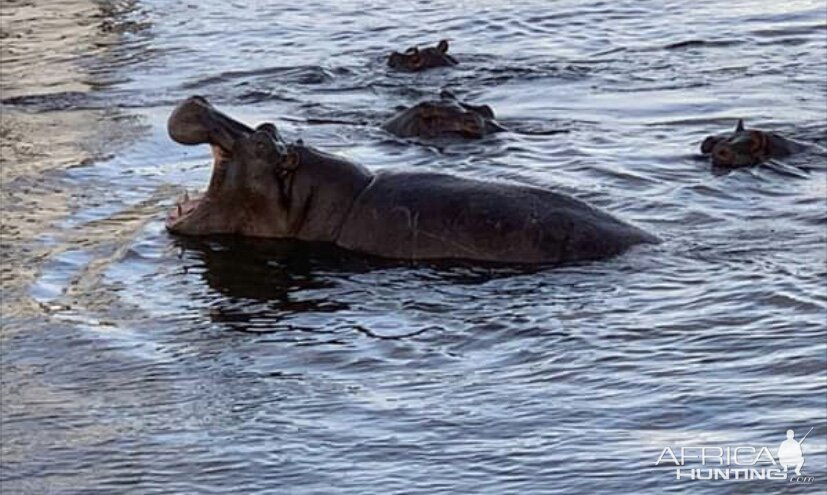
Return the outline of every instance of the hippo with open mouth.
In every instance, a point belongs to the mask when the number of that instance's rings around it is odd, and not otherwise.
[[[401,137],[410,137],[433,138],[443,136],[458,136],[474,139],[483,137],[490,134],[507,130],[495,120],[493,109],[487,105],[472,105],[462,102],[450,91],[442,90],[439,100],[424,101],[401,111],[382,125],[384,130]]]
[[[215,163],[207,191],[198,199],[188,199],[177,205],[167,217],[167,230],[182,235],[230,234],[327,242],[359,253],[403,260],[456,259],[489,262],[522,263],[558,263],[608,258],[640,243],[657,242],[656,238],[577,199],[538,187],[470,179],[440,173],[389,170],[372,172],[360,165],[299,143],[285,143],[273,124],[263,124],[255,130],[220,113],[202,97],[191,97],[177,106],[168,120],[168,132],[176,142],[192,145],[204,143],[212,146]]]
[[[440,40],[435,47],[428,47],[420,50],[418,47],[411,47],[402,53],[395,51],[390,54],[388,58],[388,66],[395,69],[413,72],[417,72],[431,68],[442,67],[449,67],[459,64],[455,58],[448,54],[449,45],[447,40]]]
[[[714,166],[726,168],[734,168],[755,165],[769,159],[786,157],[804,150],[806,146],[783,137],[777,133],[744,128],[743,120],[739,120],[734,131],[707,137],[701,144],[701,151],[703,155],[710,156]]]

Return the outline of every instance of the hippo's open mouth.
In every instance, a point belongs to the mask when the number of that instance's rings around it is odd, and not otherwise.
[[[166,224],[168,228],[173,229],[176,223],[184,218],[189,216],[198,206],[201,202],[201,197],[194,198],[190,198],[188,193],[185,192],[183,196],[176,202],[176,206],[169,213],[166,220]]]
[[[221,188],[227,172],[228,163],[233,159],[232,151],[237,140],[253,133],[252,129],[218,111],[201,96],[193,96],[178,105],[170,117],[168,123],[168,132],[174,141],[187,145],[210,144],[214,161],[210,182],[204,194],[192,197],[185,192],[167,215],[166,226],[169,231],[180,233],[197,233],[203,230],[211,230],[216,228],[215,222],[226,223],[224,217],[231,216],[230,212],[216,212],[215,203],[221,203]],[[274,135],[278,132],[273,128]]]
[[[199,194],[191,195],[187,190],[182,194],[176,202],[175,206],[169,212],[166,219],[166,227],[172,231],[176,231],[176,225],[184,222],[194,216],[202,207],[206,208],[207,200],[212,189],[214,189],[219,181],[216,176],[222,171],[226,165],[226,161],[230,159],[231,153],[221,147],[221,146],[213,144],[211,147],[213,158],[213,164],[211,178],[208,188],[203,194]]]

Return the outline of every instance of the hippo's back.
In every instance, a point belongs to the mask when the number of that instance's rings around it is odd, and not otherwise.
[[[620,253],[634,244],[657,241],[654,237],[574,198],[545,189],[522,185],[482,181],[435,173],[381,171],[357,199],[341,229],[337,243],[344,248],[384,257],[415,260],[434,259],[458,259],[518,263],[553,263],[604,258]]]

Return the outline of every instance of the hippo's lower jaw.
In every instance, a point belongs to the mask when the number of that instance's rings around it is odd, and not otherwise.
[[[214,161],[212,176],[208,189],[202,194],[190,196],[188,192],[184,193],[182,197],[177,200],[175,205],[168,213],[165,224],[167,229],[171,232],[184,235],[200,235],[212,233],[233,233],[236,229],[233,219],[234,213],[228,211],[222,215],[209,206],[213,203],[212,197],[221,194],[217,190],[220,182],[219,177],[222,173],[230,153],[213,144],[212,149]]]
[[[201,198],[190,198],[186,192],[184,197],[176,202],[176,206],[167,214],[166,225],[167,229],[172,232],[176,232],[176,225],[185,218],[189,216],[198,206],[200,204]]]
[[[191,222],[191,217],[195,216],[198,209],[204,199],[207,193],[190,197],[189,192],[185,192],[182,197],[177,200],[174,208],[170,210],[167,216],[165,224],[167,229],[171,232],[183,234],[187,233],[186,225]],[[230,153],[224,150],[219,145],[212,145],[211,149],[214,161],[213,169],[214,171],[221,166],[222,162],[230,157]]]

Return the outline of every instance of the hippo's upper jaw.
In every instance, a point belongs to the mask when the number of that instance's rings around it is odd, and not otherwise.
[[[448,54],[449,45],[447,40],[442,40],[435,46],[422,49],[421,50],[417,47],[410,47],[403,53],[393,51],[388,58],[388,65],[395,69],[416,72],[431,68],[451,66],[457,65],[458,61]]]
[[[743,121],[739,120],[734,131],[716,135],[708,136],[701,144],[701,153],[711,158],[713,165],[718,167],[733,168],[755,165],[769,159],[786,157],[799,151],[802,147],[794,142],[786,139],[776,133],[744,128]]]
[[[472,105],[459,101],[450,91],[442,91],[440,100],[424,101],[404,110],[384,123],[382,127],[387,131],[401,137],[416,137],[429,138],[455,136],[473,139],[478,139],[489,134],[507,130],[494,120],[494,111],[487,105]]]

